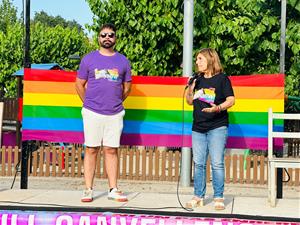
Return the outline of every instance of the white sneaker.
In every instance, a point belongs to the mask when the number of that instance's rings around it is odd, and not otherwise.
[[[81,199],[81,202],[92,202],[93,200],[93,191],[90,187],[89,189],[87,189],[83,191],[83,195]]]
[[[117,201],[120,202],[124,202],[128,201],[127,196],[121,191],[116,188],[114,188],[110,191],[108,191],[108,199],[111,200]]]

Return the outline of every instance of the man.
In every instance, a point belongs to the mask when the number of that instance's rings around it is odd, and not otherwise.
[[[99,41],[100,49],[92,52],[83,57],[81,61],[76,81],[76,89],[79,96],[83,102],[82,115],[83,119],[85,143],[86,147],[84,161],[84,175],[86,188],[83,193],[81,202],[91,202],[93,199],[93,183],[96,165],[97,153],[101,145],[104,151],[105,167],[107,173],[109,186],[108,199],[119,201],[127,201],[127,197],[117,188],[117,171],[118,165],[117,150],[120,144],[120,138],[123,127],[123,119],[125,112],[122,104],[130,92],[131,84],[131,69],[130,64],[125,56],[115,51],[114,48],[116,41],[116,27],[112,24],[104,24],[100,29],[98,40]]]

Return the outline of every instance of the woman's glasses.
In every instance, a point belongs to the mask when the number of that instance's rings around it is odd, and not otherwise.
[[[110,32],[108,33],[100,33],[100,37],[103,38],[107,37],[108,36],[110,38],[114,38],[115,37],[115,33],[114,32]]]

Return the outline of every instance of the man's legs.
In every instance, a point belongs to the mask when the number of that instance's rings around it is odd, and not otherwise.
[[[110,189],[115,188],[117,188],[117,175],[118,163],[117,148],[103,146],[104,155],[105,163],[105,167],[108,178],[109,187]]]
[[[91,189],[93,188],[94,176],[96,167],[97,155],[99,148],[100,147],[86,147],[84,158],[84,172],[85,184],[87,189],[91,188]]]
[[[86,147],[85,151],[84,160],[84,175],[86,188],[83,193],[83,195],[81,199],[82,202],[91,202],[93,199],[93,188],[94,176],[96,167],[97,155],[99,148],[100,147]]]
[[[101,144],[101,142],[103,135],[103,121],[105,121],[105,117],[104,116],[84,108],[82,108],[82,114],[84,129],[84,133],[85,143],[86,147],[84,157],[84,176],[86,187],[87,189],[92,188],[93,188],[93,183],[96,166],[97,156],[98,151]]]
[[[108,178],[109,188],[108,195],[108,199],[121,202],[125,202],[128,201],[127,197],[123,193],[123,192],[119,190],[117,186],[118,166],[118,156],[117,152],[118,148],[104,146],[103,149],[104,151],[105,167]]]

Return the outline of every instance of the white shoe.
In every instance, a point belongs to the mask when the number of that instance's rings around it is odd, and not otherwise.
[[[93,192],[92,188],[88,188],[90,189],[87,189],[83,191],[83,195],[81,199],[81,202],[92,202],[93,200]]]
[[[120,202],[127,202],[128,200],[125,194],[121,191],[116,188],[114,188],[110,191],[108,191],[108,199],[111,200],[117,201]]]

